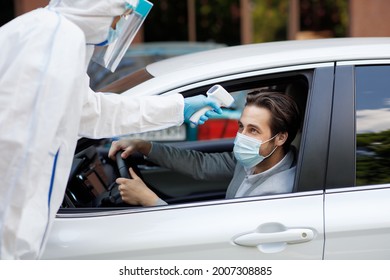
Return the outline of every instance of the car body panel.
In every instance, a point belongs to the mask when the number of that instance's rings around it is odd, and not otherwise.
[[[352,189],[331,190],[327,192],[325,199],[325,222],[326,238],[324,259],[389,259],[390,255],[390,220],[389,216],[390,210],[390,184],[385,185],[372,188],[359,187]]]
[[[156,207],[156,209],[135,211],[127,210],[120,214],[108,211],[107,216],[80,218],[57,218],[51,232],[53,245],[47,249],[43,258],[58,259],[172,259],[321,259],[323,244],[323,221],[317,218],[322,216],[322,194],[319,195],[297,196],[251,200],[240,199],[221,203],[191,206],[184,205],[178,206]],[[274,247],[277,252],[264,252],[265,249],[237,245],[233,243],[237,236],[254,231],[260,226],[268,223],[274,223],[282,225],[287,228],[310,228],[315,234],[314,239],[307,242],[294,244],[268,244],[268,251]],[[110,224],[109,228],[103,227]]]

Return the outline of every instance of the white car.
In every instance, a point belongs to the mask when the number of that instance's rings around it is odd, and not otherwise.
[[[277,195],[224,199],[228,181],[196,181],[145,161],[143,157],[132,157],[126,164],[137,166],[145,181],[169,202],[168,206],[146,207],[131,207],[118,202],[113,181],[118,175],[117,164],[106,157],[111,139],[95,140],[81,139],[77,150],[64,201],[52,228],[43,259],[240,259],[390,259],[390,38],[345,39],[326,39],[307,41],[290,41],[229,47],[177,57],[151,64],[144,69],[105,88],[128,95],[167,95],[178,92],[188,96],[206,92],[214,84],[222,84],[236,99],[236,104],[240,104],[248,92],[256,88],[271,87],[294,97],[304,114],[302,130],[294,142],[298,150],[297,172],[292,193]],[[175,141],[174,145],[208,152],[231,151],[233,138],[196,141]],[[243,107],[238,106],[230,111],[227,118]],[[235,120],[227,123],[235,129]]]

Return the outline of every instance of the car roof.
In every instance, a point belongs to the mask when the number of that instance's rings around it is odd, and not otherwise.
[[[200,69],[204,66],[211,71],[218,71],[223,64],[226,67],[232,66],[248,67],[269,62],[275,65],[284,65],[312,63],[327,61],[361,59],[390,58],[390,38],[336,38],[332,39],[300,40],[252,44],[228,47],[177,57],[149,65],[147,69],[153,76],[157,76],[190,68]],[[239,60],[239,64],[233,62]]]
[[[163,60],[149,65],[145,68],[154,78],[146,82],[135,87],[131,94],[137,94],[136,90],[145,90],[152,92],[169,90],[186,84],[227,75],[235,74],[257,70],[271,68],[297,65],[339,61],[377,59],[390,59],[390,38],[340,38],[305,40],[284,41],[243,45],[227,47],[180,56]]]

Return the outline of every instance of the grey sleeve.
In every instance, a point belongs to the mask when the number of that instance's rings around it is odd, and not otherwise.
[[[233,174],[236,163],[233,153],[226,152],[222,153],[203,153],[198,151],[181,149],[171,146],[153,142],[152,144],[152,148],[148,156],[148,159],[161,166],[190,176],[196,179],[203,180],[211,180],[232,179]]]

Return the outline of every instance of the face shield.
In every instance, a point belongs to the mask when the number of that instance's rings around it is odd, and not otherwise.
[[[106,41],[96,46],[93,55],[91,59],[111,71],[114,72],[124,55],[152,7],[154,5],[146,0],[139,0],[136,5],[131,5],[126,2],[126,11],[121,15],[119,20],[116,24],[115,28],[110,29],[108,37]]]

